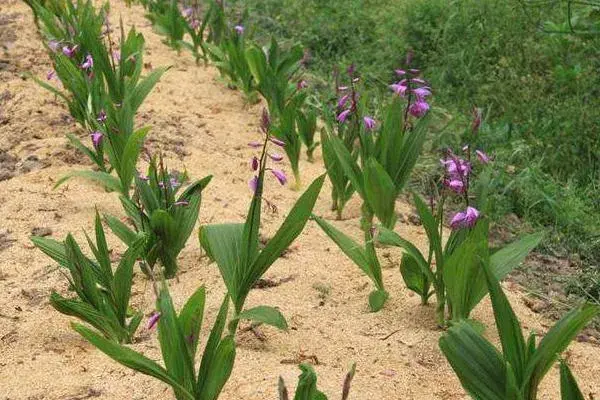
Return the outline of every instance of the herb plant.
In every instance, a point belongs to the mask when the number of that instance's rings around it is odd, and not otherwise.
[[[293,400],[327,400],[327,396],[317,389],[317,376],[314,370],[310,364],[300,364],[299,367],[302,372],[299,377],[298,382]],[[356,365],[353,364],[350,371],[347,374],[344,380],[342,389],[341,400],[347,400],[349,397],[351,383],[355,373]],[[284,380],[280,376],[279,383],[279,400],[289,400],[290,398]]]
[[[466,322],[460,322],[452,326],[440,340],[440,348],[456,373],[466,391],[475,399],[488,400],[502,400],[509,399],[536,400],[539,385],[558,357],[586,324],[600,312],[600,307],[588,304],[577,307],[569,312],[549,330],[540,342],[536,344],[535,334],[531,333],[528,339],[524,338],[520,324],[493,272],[484,264],[483,271],[492,302],[494,314],[502,348],[501,353],[474,328]],[[561,390],[563,399],[582,399],[581,393],[566,364],[561,364]]]
[[[95,225],[96,244],[86,235],[95,260],[84,255],[74,238],[69,234],[63,243],[42,237],[31,237],[33,244],[58,263],[62,269],[67,270],[70,287],[76,294],[77,298],[66,298],[56,292],[51,293],[50,303],[58,311],[64,314],[74,316],[86,322],[100,331],[108,342],[130,342],[143,316],[141,312],[132,313],[129,307],[134,264],[142,250],[146,238],[142,235],[135,235],[128,249],[123,255],[115,271],[111,266],[110,254],[99,214],[96,212]]]
[[[75,171],[57,181],[57,187],[73,176],[79,176],[96,181],[128,198],[139,153],[148,128],[134,129],[135,114],[166,69],[158,68],[142,79],[144,38],[132,28],[126,36],[121,24],[120,41],[117,47],[111,37],[112,28],[108,22],[108,5],[103,6],[97,13],[90,1],[79,0],[75,3],[51,0],[42,4],[34,0],[33,4],[40,19],[42,30],[55,69],[49,76],[57,76],[65,90],[61,91],[46,82],[36,79],[42,86],[67,102],[71,114],[90,134],[92,146],[85,146],[75,135],[67,135],[70,143],[97,164],[98,171]],[[117,176],[112,175],[113,170]]]
[[[126,213],[133,225],[133,230],[114,216],[107,215],[106,220],[109,226],[113,231],[125,244],[130,245],[139,232],[145,232],[147,239],[143,254],[142,270],[150,277],[156,263],[160,261],[161,269],[160,273],[167,279],[175,277],[177,270],[177,258],[192,232],[198,218],[201,201],[201,193],[213,177],[209,176],[190,184],[182,193],[178,194],[186,178],[185,174],[171,173],[165,166],[161,156],[158,161],[154,157],[150,162],[147,176],[138,175],[135,179],[135,193],[131,199],[121,195],[121,202]]]
[[[304,51],[300,45],[295,45],[288,51],[282,50],[276,39],[272,38],[270,46],[264,50],[255,45],[250,46],[246,51],[245,56],[255,82],[256,89],[265,99],[268,105],[269,112],[273,121],[273,135],[286,143],[285,151],[289,159],[296,183],[296,188],[300,188],[299,158],[302,144],[298,130],[297,121],[306,101],[307,93],[303,89],[306,83],[299,77],[300,63],[304,55]],[[307,131],[310,127],[306,124],[303,128]]]

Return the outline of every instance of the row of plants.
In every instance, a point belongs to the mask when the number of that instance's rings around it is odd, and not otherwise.
[[[433,183],[429,202],[413,193],[414,203],[430,243],[426,254],[396,233],[396,200],[403,193],[429,130],[430,88],[409,53],[390,88],[393,95],[382,103],[361,95],[367,85],[353,65],[335,80],[336,101],[311,108],[301,69],[304,50],[298,45],[284,51],[274,39],[264,49],[246,39],[247,31],[239,22],[228,22],[222,1],[210,1],[204,14],[198,1],[191,5],[174,1],[143,1],[151,20],[173,48],[185,47],[182,26],[197,26],[198,47],[191,46],[196,59],[210,59],[232,85],[241,89],[249,100],[258,92],[268,104],[261,118],[261,139],[249,144],[260,152],[252,158],[250,186],[253,194],[245,222],[203,225],[198,234],[201,247],[219,269],[227,290],[196,369],[196,359],[205,303],[205,288],[199,288],[177,314],[166,281],[177,275],[177,258],[197,223],[202,194],[212,177],[189,183],[188,175],[169,171],[161,155],[147,158],[148,172],[144,175],[137,170],[147,128],[134,129],[135,113],[167,68],[157,69],[142,79],[143,37],[132,28],[127,36],[121,23],[119,44],[113,42],[107,4],[97,9],[89,1],[30,0],[40,32],[54,66],[62,90],[37,78],[38,82],[64,100],[83,129],[90,131],[91,148],[72,135],[69,141],[94,161],[96,170],[72,173],[58,181],[58,185],[75,175],[93,179],[119,195],[127,221],[95,212],[95,242],[85,235],[94,258],[87,257],[70,234],[64,242],[32,237],[33,243],[65,269],[76,298],[67,298],[53,292],[50,303],[60,312],[77,317],[96,329],[75,323],[72,328],[103,352],[123,365],[168,383],[178,399],[217,399],[232,372],[236,353],[235,336],[241,319],[287,329],[285,318],[276,307],[244,307],[252,287],[302,231],[311,218],[375,284],[368,301],[372,312],[381,310],[390,294],[385,289],[376,247],[397,246],[404,250],[399,269],[408,288],[419,294],[423,305],[435,294],[438,326],[446,330],[439,345],[468,393],[479,399],[535,399],[541,379],[580,330],[600,311],[586,304],[571,311],[537,344],[533,335],[525,344],[518,321],[498,283],[543,239],[541,234],[529,235],[502,248],[490,248],[487,181],[494,172],[490,158],[475,145],[482,117],[477,113],[460,153],[445,149],[439,181]],[[283,158],[272,150],[284,148],[299,187],[299,163],[301,143],[305,143],[309,159],[316,146],[317,117],[322,120],[321,138],[326,174],[319,177],[302,194],[275,235],[261,248],[259,238],[266,173],[284,184],[287,179],[283,171],[275,167]],[[124,345],[131,342],[144,316],[129,307],[135,261],[154,286],[157,302],[147,328],[157,326],[163,366]],[[362,202],[360,227],[365,239],[361,246],[322,217],[311,214],[327,174],[332,184],[332,208],[341,220],[345,205],[356,192]],[[472,310],[489,292],[502,345],[502,354],[483,337],[483,325],[469,318]],[[294,399],[326,399],[316,388],[316,377],[309,365],[304,367]],[[102,220],[128,248],[113,270]],[[567,365],[561,363],[563,399],[583,398]],[[462,203],[463,208],[450,218],[451,234],[445,239],[448,209]],[[347,398],[354,367],[344,382],[342,398]],[[278,390],[282,399],[289,398],[283,383]]]

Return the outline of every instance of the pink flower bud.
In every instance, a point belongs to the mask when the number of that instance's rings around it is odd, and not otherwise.
[[[340,123],[344,123],[350,114],[352,112],[349,110],[344,110],[346,111],[342,111],[337,117],[337,121]]]
[[[103,136],[102,132],[96,131],[90,135],[91,137],[92,142],[95,149],[98,149],[102,142]]]
[[[251,169],[254,171],[258,170],[259,166],[259,161],[257,157],[255,156],[254,156],[251,161]]]
[[[287,181],[287,178],[284,172],[280,170],[272,169],[271,170],[272,174],[274,175],[281,185],[285,185]]]
[[[150,330],[154,328],[160,319],[161,313],[156,311],[152,313],[148,320],[147,329]]]
[[[285,142],[279,139],[272,137],[269,140],[273,143],[278,146],[283,147],[285,146]]]
[[[283,156],[282,155],[277,153],[272,153],[274,154],[269,154],[269,156],[273,161],[278,162],[282,161],[283,160]]]
[[[256,193],[258,185],[258,177],[256,176],[254,176],[249,182],[248,184],[250,189],[253,193]]]

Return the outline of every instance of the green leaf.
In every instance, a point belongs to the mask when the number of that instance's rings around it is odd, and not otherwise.
[[[340,138],[334,136],[330,136],[329,141],[330,144],[342,169],[352,184],[354,188],[359,194],[361,198],[366,199],[364,181],[362,173],[358,165],[349,151]]]
[[[529,382],[530,390],[535,393],[540,382],[556,360],[559,354],[563,352],[580,331],[599,313],[600,307],[595,305],[586,304],[575,308],[570,311],[557,322],[544,337],[539,344],[536,351],[528,361],[524,381]]]
[[[57,262],[60,266],[64,267],[68,267],[68,261],[64,244],[58,241],[44,237],[32,236],[30,239],[34,245],[44,253]]]
[[[501,343],[504,357],[511,367],[517,382],[523,382],[523,377],[527,358],[525,341],[519,321],[512,309],[509,302],[504,293],[497,278],[493,274],[487,265],[482,265],[489,290],[493,308],[495,320]]]
[[[221,391],[231,374],[235,360],[236,353],[234,337],[230,335],[222,339],[215,351],[212,363],[205,379],[205,383],[199,396],[199,400],[216,400],[219,396]]]
[[[55,184],[54,189],[55,189],[70,179],[75,177],[79,177],[99,183],[104,186],[107,190],[114,191],[120,191],[121,185],[119,179],[113,176],[108,173],[99,171],[73,171],[60,178]]]
[[[366,163],[364,169],[364,189],[366,200],[378,218],[385,227],[392,229],[396,221],[395,210],[395,201],[397,196],[396,187],[386,171],[374,158],[369,158]]]
[[[376,312],[382,309],[389,296],[388,292],[384,290],[375,290],[370,293],[369,298],[369,305],[372,312]]]
[[[435,254],[436,264],[436,268],[443,268],[444,260],[442,249],[441,237],[439,231],[439,222],[431,212],[426,204],[418,194],[414,194],[413,199],[418,213],[429,240],[430,246],[433,250]]]
[[[375,281],[375,277],[368,259],[364,250],[359,244],[329,223],[322,218],[312,215],[314,220],[323,230],[338,246],[346,256],[352,260],[369,278]]]
[[[50,303],[56,310],[63,314],[76,317],[88,323],[103,333],[106,338],[116,342],[124,340],[123,333],[117,322],[108,318],[92,305],[79,300],[66,299],[54,291],[50,297]]]
[[[131,295],[131,291],[133,274],[133,267],[145,244],[145,237],[141,235],[132,244],[124,254],[116,270],[112,281],[113,285],[113,289],[116,306],[117,316],[121,322],[124,327],[127,315],[127,312]]]
[[[144,127],[134,132],[128,139],[124,148],[120,165],[120,169],[118,172],[121,179],[121,185],[122,187],[121,192],[128,198],[129,188],[133,179],[136,166],[141,148],[142,148],[143,142],[151,127]]]
[[[454,370],[466,391],[475,399],[496,400],[506,400],[505,394],[506,386],[506,370],[502,355],[498,353],[494,346],[487,341],[466,322],[458,322],[451,327],[439,341],[440,348]]]
[[[135,112],[143,102],[148,95],[150,93],[161,77],[170,67],[161,67],[154,70],[145,78],[139,83],[131,93],[130,98],[131,109]]]
[[[299,367],[302,372],[299,378],[298,384],[294,398],[294,400],[315,400],[317,393],[317,377],[315,372],[313,368],[308,364],[300,364]]]
[[[202,395],[206,392],[205,387],[209,384],[208,379],[209,374],[212,368],[212,364],[215,357],[216,351],[218,346],[221,341],[221,337],[226,323],[229,306],[229,295],[226,294],[221,305],[220,309],[212,328],[203,353],[198,373],[197,384],[197,392],[202,400],[207,399]]]
[[[427,298],[429,294],[429,282],[427,276],[423,273],[421,268],[413,257],[405,253],[402,257],[400,265],[400,271],[407,288],[417,293],[423,298]]]
[[[428,263],[423,256],[417,247],[412,244],[412,243],[401,237],[395,232],[384,227],[380,227],[377,239],[381,244],[400,247],[410,256],[416,261],[421,271],[431,282],[435,282],[435,276],[430,268]]]
[[[560,376],[561,396],[561,400],[585,400],[583,395],[579,388],[577,382],[570,369],[563,359],[560,362]]]
[[[237,299],[242,281],[246,273],[245,266],[241,263],[240,256],[242,245],[242,237],[244,228],[244,224],[219,224],[215,225],[206,225],[201,228],[202,236],[201,244],[206,252],[215,260],[232,299]]]
[[[79,324],[72,324],[73,329],[76,331],[97,348],[116,361],[127,367],[156,378],[168,384],[178,391],[185,399],[194,400],[194,396],[178,383],[176,379],[170,375],[167,371],[155,362],[140,354],[126,347],[107,340],[102,337],[91,330]]]
[[[202,286],[196,290],[188,300],[180,312],[178,318],[190,353],[190,358],[194,360],[199,340],[200,333],[204,311],[205,303],[205,288]]]
[[[287,217],[279,229],[273,237],[266,245],[252,265],[250,272],[245,278],[244,283],[241,288],[241,297],[243,300],[256,281],[263,275],[272,264],[303,230],[311,214],[319,194],[326,175],[322,175],[314,181],[297,201]]]
[[[288,326],[285,318],[279,310],[275,308],[267,306],[258,306],[253,308],[242,311],[238,316],[239,319],[245,319],[264,324],[270,325],[282,330],[287,330]]]
[[[161,290],[157,303],[157,308],[161,315],[158,324],[158,329],[160,345],[163,358],[167,370],[188,392],[193,392],[195,380],[193,361],[190,356],[182,328],[177,318],[171,298],[166,287]]]
[[[137,238],[137,234],[131,229],[117,218],[111,215],[105,214],[104,218],[107,224],[114,234],[122,241],[127,245],[131,245]]]

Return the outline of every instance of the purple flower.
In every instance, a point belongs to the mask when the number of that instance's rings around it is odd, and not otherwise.
[[[85,59],[85,60],[81,65],[80,67],[83,69],[88,69],[92,68],[94,64],[92,56],[89,54],[88,54]]]
[[[255,176],[249,181],[249,186],[250,190],[254,193],[256,193],[258,185],[258,178],[259,177]]]
[[[300,90],[308,87],[308,83],[304,80],[300,80],[297,84],[297,89]]]
[[[189,201],[185,200],[180,200],[182,201],[178,201],[172,204],[175,206],[185,206],[189,205]]]
[[[171,177],[169,180],[170,187],[174,189],[180,186],[181,186],[181,184],[175,177]]]
[[[337,117],[337,121],[340,123],[344,123],[350,114],[352,112],[348,109],[341,112]]]
[[[262,143],[255,141],[253,141],[248,143],[248,146],[252,148],[260,148],[262,145]]]
[[[194,30],[198,29],[200,26],[200,21],[197,19],[193,19],[190,24],[190,27]]]
[[[418,100],[423,101],[424,101],[425,97],[430,96],[431,94],[430,88],[426,87],[421,87],[413,90],[413,92]]]
[[[349,87],[347,86],[342,86],[338,87],[338,90],[341,91],[345,91],[349,89]]]
[[[107,117],[106,112],[103,110],[101,110],[98,115],[97,117],[97,121],[100,123],[104,123],[106,121]]]
[[[118,50],[114,50],[112,53],[113,62],[115,63],[119,63],[120,61],[121,56],[119,51]]]
[[[56,52],[58,51],[60,46],[60,42],[56,40],[51,40],[48,42],[48,46],[52,52]]]
[[[238,35],[242,35],[244,32],[245,28],[241,25],[236,25],[234,28],[234,29]]]
[[[161,313],[156,311],[152,313],[148,320],[147,329],[150,330],[154,328],[160,319]]]
[[[476,153],[477,157],[481,163],[486,164],[487,164],[490,162],[490,158],[482,151],[480,150],[476,150]]]
[[[191,17],[193,13],[193,9],[190,7],[186,8],[184,8],[181,13],[182,16],[187,19]]]
[[[461,177],[467,177],[471,171],[471,166],[469,162],[452,155],[450,158],[444,160],[440,160],[441,164],[446,168],[446,172],[451,179],[457,179],[461,180]]]
[[[424,101],[420,100],[417,100],[417,101],[411,104],[409,108],[409,113],[415,117],[419,118],[424,116],[428,111],[430,107],[429,104]]]
[[[268,139],[273,143],[278,146],[283,147],[285,146],[285,142],[276,138],[272,137]]]
[[[444,183],[449,189],[459,194],[463,192],[464,188],[464,184],[462,180],[460,179],[448,179],[450,180],[445,180]]]
[[[272,174],[275,176],[281,185],[285,185],[287,181],[287,178],[284,172],[280,170],[275,169],[271,169]]]
[[[406,95],[406,92],[408,88],[405,82],[399,82],[389,86],[393,91],[396,95],[403,97]]]
[[[46,76],[47,80],[51,80],[56,76],[56,72],[54,70],[50,70],[47,74]]]
[[[275,153],[273,154],[269,154],[269,156],[273,161],[278,162],[282,161],[283,160],[283,156],[280,154]]]
[[[350,94],[346,94],[340,98],[337,105],[340,109],[344,107],[348,101],[350,97]]]
[[[257,157],[255,156],[254,156],[251,161],[251,169],[254,171],[258,170],[259,166],[259,161]]]
[[[406,71],[402,69],[396,69],[395,72],[398,76],[402,76],[406,74]]]
[[[96,131],[90,135],[91,137],[92,142],[95,149],[98,149],[102,142],[103,136],[102,132]]]
[[[71,58],[74,56],[78,48],[77,44],[76,46],[71,47],[67,46],[64,46],[62,49],[63,54],[68,57]]]
[[[141,174],[139,174],[138,177],[140,180],[148,182],[150,178],[148,176]]]
[[[414,78],[411,80],[415,83],[422,84],[426,84],[426,83],[423,79],[419,78]]]
[[[480,215],[479,211],[472,207],[467,207],[466,211],[457,213],[452,219],[450,225],[452,229],[458,229],[468,227],[470,228],[474,226],[478,219]]]
[[[376,121],[372,118],[368,116],[365,116],[363,119],[364,125],[366,130],[370,131],[376,128]]]

